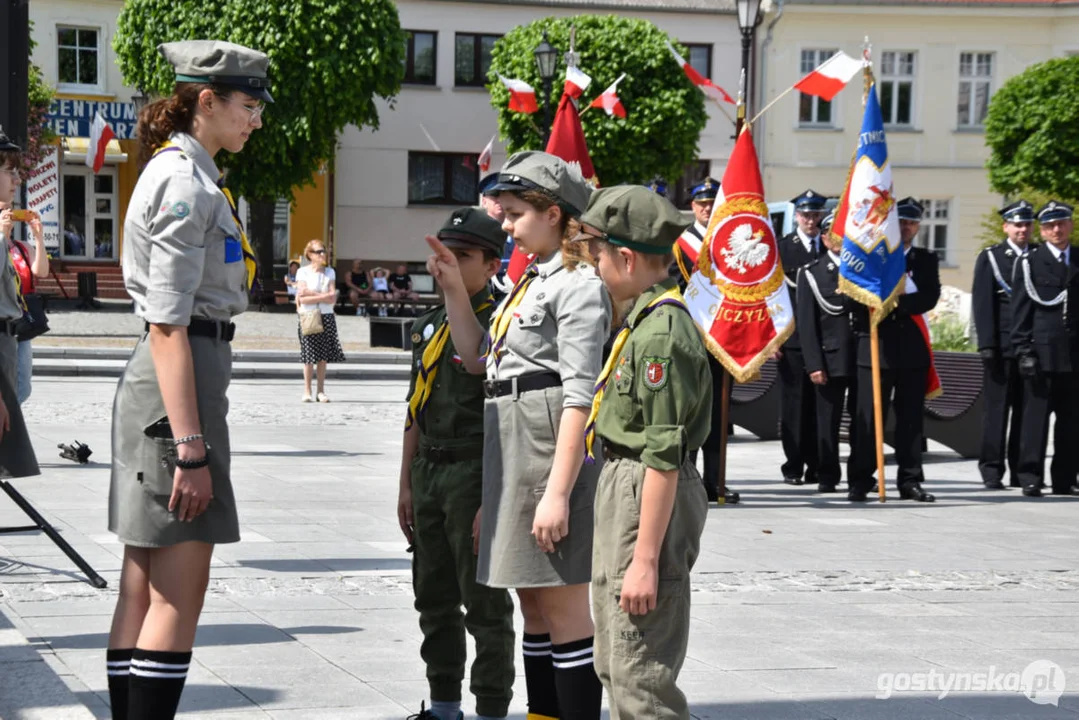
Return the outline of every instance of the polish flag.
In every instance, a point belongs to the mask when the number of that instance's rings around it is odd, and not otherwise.
[[[92,169],[94,173],[99,172],[104,163],[107,145],[115,137],[115,133],[98,111],[95,115],[91,128],[90,141],[86,152],[85,164]]]
[[[625,72],[619,78],[598,97],[592,102],[590,107],[601,108],[610,116],[616,116],[622,118],[628,117],[626,111],[617,94],[617,86],[626,76]]]
[[[806,94],[817,96],[827,101],[831,101],[864,67],[864,61],[850,56],[840,51],[826,61],[795,84],[794,88]]]
[[[493,149],[493,143],[496,136],[492,136],[492,137],[478,158],[478,163],[481,173],[487,173],[491,164]]]
[[[576,67],[567,67],[566,72],[566,78],[564,86],[564,93],[575,99],[580,98],[590,85],[592,80],[589,76]]]
[[[499,78],[510,93],[509,109],[513,111],[529,114],[537,112],[539,108],[538,107],[534,88],[526,82],[516,79],[507,78],[499,74]]]
[[[724,90],[715,84],[710,80],[705,78],[690,65],[675,49],[672,44],[668,41],[667,46],[676,61],[683,69],[685,73],[692,83],[698,87],[703,93],[714,100],[728,103],[732,105],[736,104],[733,98]]]

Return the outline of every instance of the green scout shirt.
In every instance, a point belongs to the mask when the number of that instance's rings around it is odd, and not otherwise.
[[[631,333],[616,363],[596,420],[596,434],[632,453],[638,453],[646,466],[663,471],[679,470],[689,452],[699,449],[710,432],[711,421],[712,381],[707,352],[694,321],[684,309],[669,305],[659,307],[633,327],[642,310],[659,295],[676,286],[675,279],[668,279],[652,287],[639,297],[628,317]]]
[[[441,440],[474,438],[480,442],[483,437],[483,412],[485,397],[483,387],[484,376],[469,374],[456,352],[451,337],[447,342],[439,363],[426,410],[418,420],[421,436]],[[408,399],[413,396],[424,351],[447,317],[445,306],[438,306],[418,318],[412,327],[413,359]],[[474,310],[486,301],[491,293],[486,288],[470,299]],[[483,327],[488,327],[494,308],[493,302],[491,307],[477,314],[477,319]]]

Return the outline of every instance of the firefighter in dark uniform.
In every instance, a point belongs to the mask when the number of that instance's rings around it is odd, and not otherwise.
[[[934,252],[913,246],[924,210],[915,199],[908,197],[898,202],[898,214],[906,261],[907,281],[895,309],[882,320],[878,328],[882,401],[882,417],[887,418],[889,405],[893,406],[896,420],[894,446],[898,468],[897,485],[901,498],[933,503],[935,497],[923,489],[924,474],[922,469],[923,409],[931,356],[923,336],[913,317],[931,311],[939,300],[941,289],[938,258]],[[875,485],[876,460],[869,313],[865,306],[858,305],[852,309],[852,326],[857,337],[858,387],[866,390],[858,393],[854,434],[866,442],[856,442],[852,449],[854,456],[848,498],[852,501],[865,501]]]
[[[1023,377],[1024,393],[1018,473],[1025,497],[1040,497],[1048,433],[1049,414],[1055,413],[1054,454],[1050,472],[1053,495],[1079,496],[1079,488],[1076,484],[1077,462],[1076,439],[1079,434],[1079,300],[1079,255],[1069,244],[1073,223],[1073,207],[1051,200],[1037,215],[1045,244],[1031,248],[1023,258],[1013,291],[1013,321],[1011,338],[1019,374]]]
[[[800,331],[806,371],[815,388],[815,420],[817,429],[818,491],[824,493],[836,493],[841,477],[839,450],[839,434],[844,402],[851,418],[856,415],[856,391],[857,369],[855,354],[856,340],[851,329],[850,316],[850,299],[838,291],[838,283],[842,237],[836,238],[828,232],[833,216],[829,215],[821,224],[822,240],[827,252],[803,268],[798,275],[797,288],[801,301],[797,307],[796,323]]]
[[[1021,200],[1000,209],[1006,239],[983,250],[976,261],[972,290],[972,309],[979,351],[984,364],[984,389],[983,434],[979,465],[983,483],[990,490],[1004,490],[1005,459],[1012,488],[1021,486],[1017,477],[1022,414],[1022,380],[1019,376],[1010,336],[1012,321],[1012,298],[1020,267],[1019,260],[1028,250],[1033,228],[1034,210],[1029,202]]]
[[[778,372],[780,388],[781,442],[785,458],[781,470],[785,484],[817,483],[815,392],[814,386],[806,372],[799,329],[797,321],[794,331],[783,345],[778,360]],[[792,200],[796,214],[797,229],[779,242],[779,252],[794,311],[797,319],[798,295],[796,282],[799,270],[825,252],[821,244],[820,225],[825,215],[826,197],[810,189]]]

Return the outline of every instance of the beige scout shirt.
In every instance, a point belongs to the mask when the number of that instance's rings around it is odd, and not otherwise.
[[[126,287],[134,301],[136,315],[151,323],[188,326],[192,317],[226,321],[247,309],[248,296],[240,233],[227,200],[217,184],[220,173],[208,152],[191,135],[176,133],[171,141],[183,151],[163,152],[148,163],[137,183],[129,204],[124,227],[123,268]]]
[[[561,251],[537,265],[538,275],[528,287],[508,329],[505,346],[507,351],[496,367],[493,355],[487,357],[487,379],[497,380],[544,372],[556,372],[561,376],[563,387],[563,407],[590,407],[595,383],[602,369],[602,351],[610,332],[611,305],[606,290],[592,268],[585,265],[571,272],[563,268]]]

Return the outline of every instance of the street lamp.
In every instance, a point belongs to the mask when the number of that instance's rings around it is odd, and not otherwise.
[[[759,26],[762,0],[736,0],[739,27],[741,32],[742,46],[742,57],[741,62],[742,76],[746,81],[745,101],[746,106],[751,95],[749,77],[750,51],[757,26]],[[740,132],[745,119],[745,105],[739,108],[736,136]]]
[[[542,42],[533,50],[539,76],[543,83],[543,95],[542,99],[544,111],[543,142],[545,148],[550,134],[551,116],[550,98],[553,80],[557,69],[559,51],[549,43],[546,30],[544,31]]]

